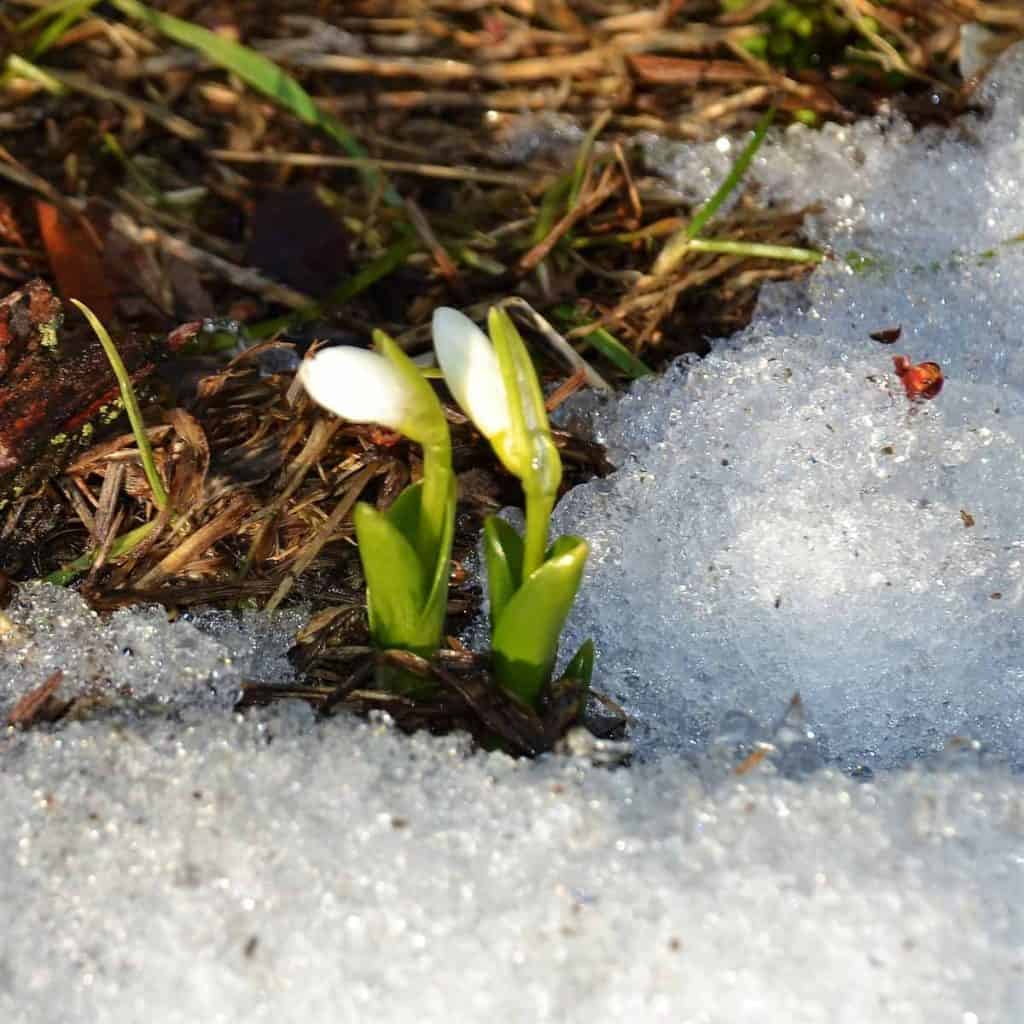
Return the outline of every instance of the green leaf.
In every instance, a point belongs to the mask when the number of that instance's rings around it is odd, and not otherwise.
[[[483,546],[487,572],[491,625],[493,631],[505,608],[522,582],[523,542],[517,531],[506,521],[494,515],[485,519],[483,534]]]
[[[52,15],[52,20],[39,34],[32,46],[30,53],[31,59],[37,59],[58,42],[65,32],[81,19],[97,4],[98,0],[73,0],[67,3],[62,2],[49,4],[22,22],[20,27],[23,28],[39,22],[40,18]]]
[[[439,648],[447,611],[447,596],[455,518],[454,484],[439,531],[439,543],[426,564],[413,547],[421,516],[423,485],[422,480],[405,489],[387,511],[382,513],[364,503],[357,506],[355,516],[360,555],[367,579],[371,632],[376,645],[383,648],[399,647],[429,657]],[[418,581],[415,589],[404,582],[413,576]],[[415,573],[407,566],[410,555],[415,563]]]
[[[448,426],[443,408],[433,388],[423,375],[420,368],[386,332],[376,328],[373,333],[374,346],[398,372],[405,387],[412,398],[409,405],[414,411],[411,423],[403,427],[403,433],[425,447],[434,446],[450,447]]]
[[[394,527],[411,543],[416,534],[420,513],[423,485],[422,480],[407,487],[383,514]]]
[[[561,537],[552,547],[552,554],[522,585],[507,604],[492,634],[492,645],[497,682],[508,692],[530,706],[535,706],[538,695],[550,677],[557,653],[560,634],[578,591],[588,550],[586,542],[581,537]]]
[[[562,476],[561,458],[552,438],[540,383],[524,342],[506,311],[498,307],[490,309],[488,322],[491,338],[498,361],[508,405],[510,427],[499,439],[491,440],[503,463],[520,479],[525,496],[526,516],[523,575],[528,576],[540,566],[547,543],[548,523]]]
[[[431,656],[437,647],[422,636],[421,622],[425,593],[424,574],[413,546],[389,519],[370,505],[362,502],[355,507],[354,518],[360,555],[367,583],[367,600],[371,634],[376,646],[384,649],[398,647]]]
[[[297,81],[271,60],[245,46],[184,20],[156,11],[135,0],[111,0],[112,5],[123,13],[151,25],[166,36],[205,55],[209,59],[235,74],[244,81],[288,109],[303,122],[320,128],[353,157],[365,159],[368,154],[343,124],[319,109],[311,97]],[[390,205],[401,206],[401,199],[392,187],[387,185],[380,171],[366,166],[359,171],[374,190],[384,184],[384,198]]]
[[[581,681],[589,688],[592,679],[595,657],[595,648],[592,640],[588,639],[582,644],[566,667],[564,676]]]

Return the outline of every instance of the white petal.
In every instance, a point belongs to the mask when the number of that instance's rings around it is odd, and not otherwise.
[[[347,420],[360,423],[378,423],[401,432],[410,418],[412,396],[398,371],[383,357],[370,351],[348,347],[334,347],[322,350],[304,361],[299,370],[300,381],[314,401]]]
[[[476,324],[462,313],[449,307],[438,307],[433,314],[433,330],[434,348],[448,387],[460,406],[487,439],[508,431],[510,424],[506,396],[497,358],[490,340]]]

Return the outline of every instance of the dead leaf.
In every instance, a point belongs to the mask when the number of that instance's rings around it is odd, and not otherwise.
[[[901,324],[891,328],[886,328],[870,333],[870,338],[883,344],[893,344],[900,338],[902,331]]]
[[[41,237],[61,295],[66,300],[74,298],[86,304],[104,324],[109,324],[114,315],[114,295],[104,267],[103,257],[96,233],[84,218],[76,223],[50,203],[37,199],[35,205]]]
[[[925,362],[918,364],[912,364],[907,357],[900,355],[893,358],[895,370],[904,386],[907,397],[912,401],[930,400],[937,396],[943,387],[944,379],[940,365],[934,362]]]
[[[43,683],[20,699],[10,713],[7,719],[8,726],[24,729],[38,724],[55,721],[64,715],[71,702],[58,700],[55,695],[63,679],[63,670],[57,670]]]

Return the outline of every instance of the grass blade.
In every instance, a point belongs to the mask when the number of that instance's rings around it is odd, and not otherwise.
[[[134,550],[153,531],[159,520],[154,519],[126,532],[114,540],[108,553],[108,560],[114,560]],[[82,573],[90,570],[98,552],[93,549],[45,577],[43,581],[59,586],[66,586]]]
[[[145,22],[173,40],[200,52],[210,60],[235,74],[248,84],[289,110],[303,122],[318,127],[335,141],[352,157],[365,158],[369,155],[342,123],[319,109],[312,98],[296,80],[271,60],[253,50],[186,21],[154,10],[135,0],[110,0],[113,6],[127,16]],[[378,169],[365,164],[358,169],[372,190],[382,188],[385,201],[394,206],[401,205],[401,198]]]
[[[101,322],[85,304],[72,298],[70,302],[83,313],[101,344],[114,372],[136,441],[147,480],[151,488],[154,504],[162,511],[169,507],[169,499],[157,469],[141,412],[135,395],[130,376],[109,334]]]
[[[686,227],[674,234],[664,246],[653,267],[653,276],[661,276],[673,270],[689,247],[690,243],[717,212],[742,179],[762,143],[775,114],[774,108],[769,108],[758,121],[752,137],[736,159],[725,179],[709,200],[699,208]]]
[[[824,260],[824,254],[818,251],[797,247],[729,240],[703,239],[691,239],[688,247],[695,252],[707,252],[799,262],[809,262],[818,263]]]
[[[31,59],[37,59],[58,42],[65,32],[86,15],[97,4],[98,0],[73,0],[73,2],[59,5],[60,9],[53,18],[40,33],[33,44],[30,53]]]
[[[654,374],[653,369],[635,355],[621,342],[604,328],[597,328],[583,336],[582,341],[595,349],[610,362],[632,379],[637,379]],[[573,327],[583,327],[588,321],[570,306],[562,306],[555,310],[556,315],[567,325]]]

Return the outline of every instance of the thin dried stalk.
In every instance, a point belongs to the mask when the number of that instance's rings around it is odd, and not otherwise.
[[[265,606],[265,610],[272,611],[279,606],[293,586],[296,580],[308,567],[334,535],[344,518],[349,514],[368,483],[380,470],[380,464],[370,464],[346,482],[344,495],[320,528],[296,558],[291,568],[286,574]]]

